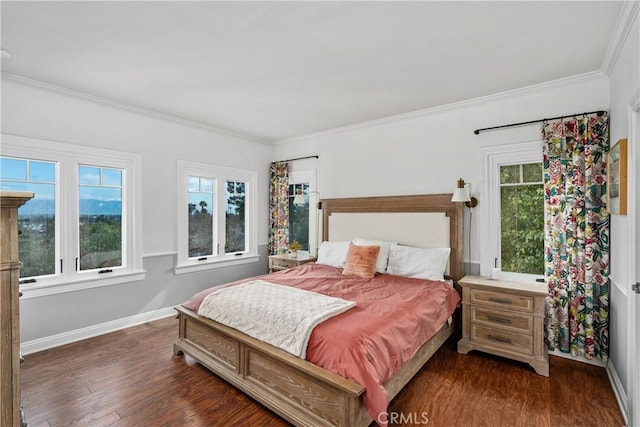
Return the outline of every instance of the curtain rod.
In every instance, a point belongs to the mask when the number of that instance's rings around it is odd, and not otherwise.
[[[289,159],[277,161],[275,162],[271,162],[273,165],[273,163],[286,162],[300,160],[313,158],[317,159],[320,157],[317,155],[313,155],[309,156],[301,157]]]
[[[599,117],[607,113],[602,110],[598,110],[594,111],[568,115],[560,116],[549,118],[544,118],[542,119],[523,122],[504,125],[484,128],[474,130],[474,134],[478,135],[481,131],[493,130],[503,128],[519,126],[524,125],[541,122],[552,120],[560,119],[579,116],[580,115],[584,116],[596,113]]]

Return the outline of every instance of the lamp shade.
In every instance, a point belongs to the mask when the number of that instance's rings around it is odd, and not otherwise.
[[[304,197],[301,193],[297,193],[299,194],[296,194],[293,200],[293,204],[297,206],[305,205],[306,202],[305,201]]]
[[[454,202],[467,202],[471,200],[469,192],[467,188],[456,188],[453,194],[451,201]]]

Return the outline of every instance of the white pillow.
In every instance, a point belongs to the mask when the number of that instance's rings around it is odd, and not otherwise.
[[[344,268],[350,241],[323,241],[320,246],[316,263],[332,266],[338,268]]]
[[[389,256],[389,252],[391,245],[396,245],[397,242],[382,241],[376,240],[368,240],[357,237],[352,241],[355,245],[362,246],[380,246],[380,250],[377,261],[376,268],[376,272],[381,273],[385,273],[387,269],[388,260]]]
[[[444,280],[444,274],[449,256],[450,252],[450,248],[419,248],[407,246],[391,245],[389,253],[389,261],[386,273],[408,277],[435,280]]]

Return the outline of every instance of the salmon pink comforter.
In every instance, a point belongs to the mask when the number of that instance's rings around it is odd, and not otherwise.
[[[379,273],[373,279],[365,279],[353,276],[343,276],[341,269],[319,264],[308,263],[299,267],[258,277],[273,283],[295,287],[356,302],[355,307],[320,324],[313,330],[307,349],[306,359],[314,364],[360,384],[366,388],[363,399],[367,411],[374,420],[379,420],[379,414],[386,412],[390,399],[382,386],[412,358],[416,351],[440,329],[452,314],[460,301],[458,293],[449,285],[443,282],[407,278]],[[212,287],[193,296],[183,306],[196,312],[205,297],[218,287]],[[224,285],[231,286],[258,278],[252,278]]]

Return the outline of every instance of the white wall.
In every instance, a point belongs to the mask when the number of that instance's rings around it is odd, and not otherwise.
[[[315,163],[318,187],[322,198],[357,196],[451,193],[460,177],[473,184],[472,191],[479,197],[479,207],[474,210],[470,258],[468,251],[468,224],[465,225],[465,259],[478,264],[481,245],[478,239],[478,219],[487,205],[483,204],[480,147],[540,140],[540,124],[474,134],[473,129],[601,109],[608,110],[608,80],[603,74],[592,74],[539,88],[519,91],[422,114],[417,114],[396,120],[389,119],[292,141],[285,141],[275,147],[274,160],[318,153],[319,159]]]
[[[630,387],[635,387],[638,394],[638,384],[632,385],[629,380],[631,363],[637,363],[637,355],[630,357],[633,349],[628,348],[629,341],[628,336],[639,332],[629,325],[630,314],[628,308],[628,298],[632,296],[629,289],[634,278],[628,276],[630,269],[628,251],[630,240],[630,222],[635,219],[627,215],[611,215],[611,263],[610,267],[611,289],[610,338],[610,363],[615,369],[624,389],[625,394],[630,394]],[[621,138],[628,138],[630,134],[628,115],[629,103],[640,87],[640,23],[636,12],[635,20],[610,76],[610,101],[611,121],[610,132],[612,145]],[[638,141],[630,141],[629,152],[629,159],[633,159],[634,150],[640,149]],[[636,203],[638,194],[628,193],[628,206]],[[640,172],[640,165],[631,163],[628,166],[635,169],[636,173]]]
[[[21,301],[21,334],[24,342],[176,305],[186,300],[194,293],[206,287],[267,272],[266,248],[268,221],[268,170],[272,147],[242,139],[185,125],[51,90],[3,78],[2,83],[2,133],[96,147],[102,147],[138,153],[142,156],[143,239],[144,267],[147,271],[146,280],[113,286],[43,297],[25,299]],[[177,159],[207,162],[218,165],[254,170],[258,172],[258,228],[261,262],[211,270],[207,272],[174,276],[173,270],[176,247],[176,194]]]

